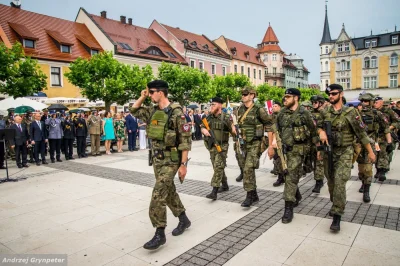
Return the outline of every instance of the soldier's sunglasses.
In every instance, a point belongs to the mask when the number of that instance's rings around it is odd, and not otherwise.
[[[241,95],[245,97],[249,95],[247,92],[247,94],[245,93]]]
[[[149,90],[149,94],[151,95],[155,93],[155,92],[159,92],[159,90]]]
[[[331,92],[327,94],[330,96],[335,96],[339,94],[339,92]]]

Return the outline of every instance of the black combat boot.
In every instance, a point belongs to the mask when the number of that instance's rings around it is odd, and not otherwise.
[[[363,194],[363,201],[366,203],[370,202],[370,197],[369,193],[371,184],[370,186],[370,184],[366,184],[364,185]]]
[[[248,191],[246,197],[246,199],[242,202],[241,206],[244,207],[250,207],[253,202],[253,191]]]
[[[218,193],[222,192],[229,191],[229,187],[227,181],[223,182],[225,181],[222,181],[222,185],[221,186],[218,190]]]
[[[333,221],[330,227],[330,231],[331,230],[335,232],[341,231],[340,230],[340,226],[341,216],[336,214],[334,214],[333,217]]]
[[[363,193],[364,191],[364,181],[362,181],[362,184],[359,190],[359,193]]]
[[[259,201],[259,198],[256,190],[253,190],[252,200],[254,204],[255,203]]]
[[[297,207],[302,198],[301,194],[299,190],[299,188],[297,188],[295,196],[296,200],[294,204],[292,205],[295,207]]]
[[[290,201],[285,201],[285,205],[284,214],[282,218],[282,223],[286,224],[291,222],[293,218],[293,205],[294,203]]]
[[[385,169],[380,169],[381,171],[380,175],[378,179],[380,182],[384,182],[386,179],[386,172],[389,170]]]
[[[165,228],[157,228],[155,234],[153,238],[143,246],[144,249],[153,250],[157,249],[158,248],[162,245],[166,243],[165,230]]]
[[[273,186],[276,187],[281,186],[279,185],[284,184],[285,180],[284,182],[284,178],[282,174],[279,174],[278,176],[278,180],[277,178],[276,182],[273,183]]]
[[[175,236],[181,235],[185,230],[191,226],[191,222],[190,221],[186,215],[185,212],[182,212],[179,216],[179,222],[177,228],[176,228],[172,231],[172,235]]]
[[[316,193],[320,193],[320,191],[323,186],[324,185],[323,180],[317,180],[314,188],[312,191],[312,192]]]
[[[241,182],[243,179],[243,168],[240,168],[240,174],[236,179],[237,182]]]
[[[213,187],[212,192],[206,196],[206,198],[214,200],[218,199],[217,198],[218,189],[220,188],[216,187]]]

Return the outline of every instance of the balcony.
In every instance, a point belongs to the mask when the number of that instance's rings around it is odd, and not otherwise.
[[[270,78],[281,79],[285,79],[285,74],[281,73],[266,73],[265,76],[265,78]]]

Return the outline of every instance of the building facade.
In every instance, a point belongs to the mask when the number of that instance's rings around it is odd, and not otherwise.
[[[182,30],[178,27],[173,27],[160,23],[155,19],[150,26],[150,29],[153,30],[169,44],[178,54],[184,58],[190,67],[206,71],[211,75],[218,75],[225,76],[226,74],[231,72],[231,60],[229,55],[221,48],[206,36]]]
[[[324,31],[320,46],[321,76],[321,89],[324,90],[329,83],[338,83],[342,85],[345,90],[352,91],[346,94],[356,97],[360,92],[368,90],[371,93],[380,95],[387,98],[391,97],[400,98],[399,81],[399,69],[398,65],[400,53],[400,45],[399,41],[400,35],[400,31],[395,30],[391,32],[387,32],[380,34],[372,34],[369,36],[354,38],[350,38],[345,29],[344,24],[337,40],[332,40],[330,36],[326,7]]]
[[[296,69],[295,70],[295,85],[294,87],[304,88],[308,88],[309,87],[308,80],[309,73],[308,69],[304,66],[304,60],[299,56],[295,54],[294,55],[290,54],[290,55],[284,57],[292,63]]]
[[[265,83],[265,79],[264,72],[265,66],[260,57],[256,48],[246,45],[236,41],[231,40],[222,36],[217,39],[213,41],[226,52],[231,58],[231,66],[230,64],[231,73],[235,73],[244,75],[248,76],[251,83],[256,86],[260,85]]]

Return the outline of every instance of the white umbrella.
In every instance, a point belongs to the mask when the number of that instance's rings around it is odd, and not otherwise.
[[[13,97],[10,97],[0,101],[0,109],[2,110],[6,110],[10,108],[16,108],[16,107],[24,105],[29,106],[36,110],[41,110],[48,107],[46,106],[48,105],[39,102],[37,101],[31,100],[27,98],[18,98],[14,99]]]

